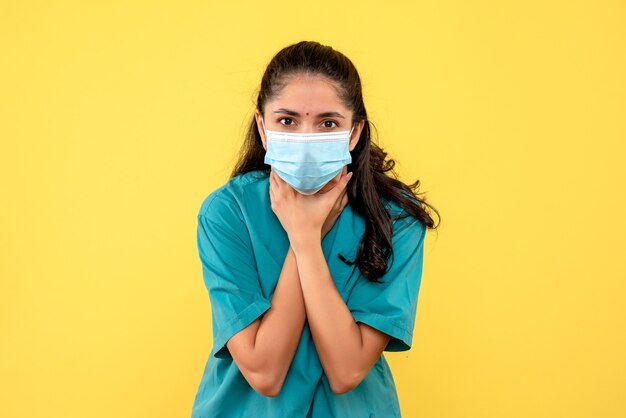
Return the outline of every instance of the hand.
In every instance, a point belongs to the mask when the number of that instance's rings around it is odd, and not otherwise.
[[[303,195],[298,192],[276,174],[272,168],[270,174],[270,191],[271,207],[287,233],[291,244],[293,248],[312,239],[321,239],[330,229],[341,211],[347,202],[346,186],[353,173],[341,174],[334,186],[324,193],[318,193],[311,195]]]

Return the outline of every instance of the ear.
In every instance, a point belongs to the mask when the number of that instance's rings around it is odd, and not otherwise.
[[[365,119],[358,122],[358,123],[355,127],[352,133],[349,144],[349,150],[350,152],[354,149],[358,142],[360,138],[361,133],[365,123]]]
[[[267,144],[262,122],[261,117],[261,115],[258,109],[255,109],[255,119],[257,126],[257,128],[260,134],[264,148],[267,150]]]

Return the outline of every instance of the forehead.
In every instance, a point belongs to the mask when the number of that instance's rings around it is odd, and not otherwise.
[[[303,112],[342,111],[347,114],[348,111],[339,97],[337,87],[330,81],[326,78],[318,75],[294,75],[286,78],[282,88],[276,97],[266,103],[266,110],[272,111],[274,109],[282,107]]]

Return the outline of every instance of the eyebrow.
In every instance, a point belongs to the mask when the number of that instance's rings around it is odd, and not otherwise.
[[[280,108],[275,111],[271,113],[282,113],[287,114],[293,116],[300,117],[301,115],[295,111],[283,108]],[[316,115],[319,117],[330,117],[334,116],[336,117],[345,118],[343,115],[337,112],[326,112]]]

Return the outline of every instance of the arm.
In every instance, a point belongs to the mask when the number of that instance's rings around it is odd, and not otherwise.
[[[294,247],[302,292],[304,299],[305,311],[317,351],[333,392],[339,394],[349,391],[359,384],[382,353],[391,336],[365,324],[356,322],[335,286],[323,253],[320,240],[312,238]]]
[[[365,377],[388,343],[390,336],[377,329],[357,323],[335,286],[322,251],[320,235],[323,237],[327,227],[329,217],[334,220],[348,203],[346,187],[352,175],[344,165],[343,172],[330,190],[322,194],[316,194],[308,196],[297,193],[282,179],[272,171],[270,175],[270,194],[272,201],[272,208],[286,231],[295,255],[304,302],[306,315],[317,352],[333,392],[339,394],[347,392],[356,386]]]
[[[266,396],[274,397],[279,394],[298,345],[305,322],[305,314],[303,297],[294,253],[291,246],[287,253],[275,291],[271,300],[271,308],[244,329],[235,335],[227,342],[227,346],[235,362],[250,385],[258,392]]]

